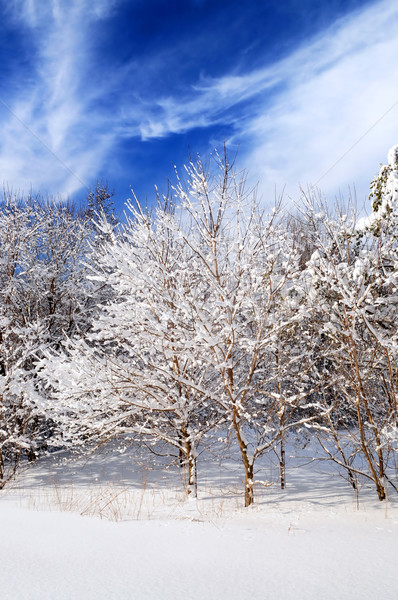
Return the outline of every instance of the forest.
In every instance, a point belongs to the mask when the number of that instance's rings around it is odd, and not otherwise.
[[[354,201],[327,203],[317,188],[308,190],[298,207],[286,207],[280,200],[268,211],[225,150],[206,161],[196,156],[176,177],[167,197],[159,196],[153,208],[143,207],[135,196],[126,204],[124,219],[115,219],[109,189],[98,185],[82,209],[65,202],[4,192],[0,214],[0,489],[27,464],[61,448],[84,454],[111,442],[121,451],[133,444],[142,444],[152,452],[170,455],[183,474],[187,493],[196,497],[198,484],[198,458],[218,439],[218,449],[235,443],[241,467],[245,507],[254,504],[257,460],[271,452],[278,457],[280,488],[287,483],[286,446],[316,440],[325,458],[337,465],[354,491],[362,481],[370,482],[379,501],[385,500],[389,490],[397,492],[398,274],[398,145],[370,184],[368,215],[358,214]]]

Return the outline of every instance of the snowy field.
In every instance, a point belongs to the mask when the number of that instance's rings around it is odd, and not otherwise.
[[[387,503],[380,503],[372,489],[363,487],[357,496],[329,464],[324,462],[308,463],[304,457],[289,464],[287,489],[281,492],[277,485],[259,486],[255,506],[244,510],[240,465],[230,458],[220,464],[199,462],[199,499],[186,499],[176,467],[168,468],[161,459],[135,452],[120,455],[104,452],[83,460],[65,460],[61,454],[40,461],[25,471],[0,494],[1,536],[0,540],[1,600],[83,600],[100,599],[202,600],[251,598],[255,600],[397,599],[398,595],[397,566],[398,536],[398,501],[392,494]],[[265,458],[259,478],[276,480],[277,473]]]

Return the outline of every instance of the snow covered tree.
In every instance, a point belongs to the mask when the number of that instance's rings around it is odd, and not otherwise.
[[[383,350],[384,357],[383,394],[390,404],[390,410],[386,424],[382,431],[382,436],[385,446],[396,453],[398,449],[397,395],[398,351],[398,331],[396,323],[398,281],[397,277],[398,267],[398,145],[389,149],[387,165],[381,166],[378,176],[372,181],[370,199],[372,203],[372,213],[369,217],[362,219],[358,225],[358,234],[362,236],[371,237],[372,243],[377,249],[377,256],[378,260],[374,275],[379,295],[376,302],[377,310],[372,309],[368,319],[373,335]]]
[[[379,173],[372,181],[370,185],[371,191],[369,198],[371,202],[372,210],[372,215],[361,223],[369,228],[373,225],[373,229],[377,232],[379,226],[385,227],[386,223],[397,218],[398,186],[398,145],[391,147],[388,153],[388,163],[380,168]]]
[[[373,481],[380,501],[386,497],[386,481],[396,488],[388,474],[390,446],[384,443],[383,433],[396,419],[396,381],[397,355],[395,314],[397,302],[396,285],[396,243],[382,234],[383,225],[375,218],[357,225],[354,213],[331,218],[323,210],[323,230],[317,241],[317,250],[313,253],[304,276],[308,278],[308,308],[311,316],[308,327],[314,327],[314,337],[318,336],[318,376],[324,380],[324,388],[318,395],[325,408],[323,416],[319,423],[319,438],[325,451],[337,463],[345,468],[353,485],[357,475]],[[309,214],[319,214],[320,206],[309,207]],[[389,206],[385,198],[379,206]]]
[[[185,298],[201,284],[194,265],[192,252],[179,235],[174,215],[160,206],[153,216],[146,214],[137,202],[136,208],[130,202],[128,206],[129,214],[119,236],[114,236],[103,248],[103,254],[98,260],[98,268],[91,278],[99,283],[110,286],[115,297],[104,306],[93,329],[85,341],[72,339],[65,345],[66,353],[51,358],[47,368],[47,378],[56,391],[58,412],[57,418],[64,426],[65,434],[73,444],[88,438],[96,443],[112,438],[126,441],[126,437],[137,434],[151,444],[162,442],[175,449],[181,468],[187,472],[187,490],[195,496],[197,488],[197,471],[196,462],[198,447],[206,433],[217,424],[218,416],[208,397],[203,381],[208,374],[201,367],[193,340],[192,310]],[[108,224],[103,222],[102,229],[107,230]]]
[[[24,335],[24,328],[27,324],[26,319],[26,293],[24,285],[24,274],[28,270],[30,249],[37,234],[36,228],[32,224],[34,217],[32,209],[24,211],[21,202],[15,199],[6,198],[1,208],[0,221],[0,422],[0,488],[13,475],[24,450],[30,451],[35,440],[26,434],[37,418],[37,409],[34,403],[30,401],[30,393],[23,393],[23,374],[30,365],[29,346]]]
[[[40,407],[39,382],[36,369],[37,361],[45,347],[56,347],[63,335],[87,327],[86,309],[88,288],[84,283],[84,270],[82,259],[87,249],[87,230],[84,222],[70,206],[36,198],[18,198],[6,193],[0,208],[0,240],[1,256],[0,293],[0,340],[1,356],[0,361],[1,393],[0,421],[1,481],[6,482],[5,471],[13,472],[23,454],[32,460],[46,445],[53,428]]]
[[[149,446],[165,442],[187,474],[187,490],[197,493],[196,457],[209,431],[220,426],[238,445],[245,478],[245,506],[254,501],[256,459],[268,451],[275,451],[279,459],[281,487],[286,481],[285,440],[289,431],[304,428],[315,431],[327,455],[345,469],[353,486],[359,476],[373,481],[380,499],[385,497],[387,480],[396,488],[388,472],[397,429],[396,392],[397,355],[396,308],[397,237],[395,219],[397,151],[373,185],[374,212],[370,220],[357,224],[354,213],[332,215],[318,202],[309,202],[300,227],[300,241],[275,210],[269,216],[260,210],[253,191],[246,189],[245,176],[236,172],[226,153],[210,166],[198,159],[187,164],[185,178],[178,177],[173,192],[176,203],[160,205],[150,214],[130,202],[125,224],[116,235],[106,218],[98,226],[102,232],[101,249],[90,280],[111,292],[101,304],[95,323],[83,339],[73,328],[62,327],[69,339],[51,348],[39,367],[54,395],[51,413],[63,431],[64,440],[72,444],[120,439],[121,445],[138,434]]]
[[[187,165],[185,181],[178,180],[175,193],[186,216],[179,230],[182,238],[193,253],[196,271],[200,274],[200,285],[187,298],[193,315],[194,337],[193,342],[200,356],[202,368],[207,374],[208,394],[217,410],[222,414],[237,442],[245,474],[245,506],[252,505],[254,498],[254,474],[255,462],[263,453],[280,446],[281,486],[285,484],[285,465],[284,438],[287,430],[301,422],[300,407],[308,396],[304,365],[299,368],[299,359],[297,323],[301,320],[301,308],[295,297],[293,282],[299,270],[299,254],[293,249],[285,229],[278,222],[278,209],[274,210],[270,216],[265,215],[257,205],[254,191],[246,189],[245,175],[236,172],[226,153],[222,157],[215,155],[216,170],[209,170],[200,159]]]
[[[299,343],[302,308],[293,284],[299,272],[300,254],[292,247],[276,211],[266,217],[256,204],[254,192],[245,189],[245,177],[237,173],[225,154],[221,159],[217,154],[214,168],[208,170],[199,159],[187,165],[185,181],[178,178],[174,191],[177,204],[170,211],[167,203],[149,216],[138,206],[128,205],[129,215],[120,236],[111,236],[105,245],[92,279],[113,289],[114,298],[103,306],[97,321],[85,340],[71,338],[57,355],[50,355],[44,370],[56,397],[57,419],[71,443],[88,439],[99,443],[111,437],[121,439],[137,434],[154,444],[162,441],[175,448],[182,467],[187,467],[189,490],[196,494],[196,459],[198,448],[210,430],[216,427],[230,430],[238,445],[245,476],[245,505],[249,506],[254,500],[254,467],[256,459],[269,450],[277,450],[280,462],[281,486],[285,484],[285,436],[289,429],[310,420],[308,400],[310,388]],[[105,221],[101,227],[105,232],[108,226]]]

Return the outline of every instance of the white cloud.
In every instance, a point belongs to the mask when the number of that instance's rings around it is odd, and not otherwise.
[[[243,126],[237,128],[236,138],[242,137],[242,147],[250,146],[242,157],[252,172],[261,176],[260,188],[264,195],[270,194],[276,184],[280,192],[286,184],[286,194],[295,198],[299,194],[298,185],[317,184],[329,196],[337,195],[340,189],[346,195],[348,186],[356,186],[359,204],[367,197],[369,181],[378,170],[378,162],[384,162],[389,147],[398,141],[398,103],[389,113],[385,114],[398,100],[398,64],[396,60],[398,53],[398,39],[396,35],[398,23],[398,8],[390,2],[381,2],[360,14],[342,21],[328,31],[322,38],[289,58],[280,68],[285,72],[286,89],[274,97],[271,106],[260,106],[253,118],[249,117]]]
[[[344,153],[362,137],[398,99],[398,6],[390,0],[383,0],[347,16],[285,58],[243,74],[238,67],[217,80],[203,76],[195,84],[176,95],[154,94],[156,74],[170,68],[169,61],[183,54],[177,47],[139,62],[134,61],[98,76],[98,60],[90,44],[90,28],[99,19],[106,19],[122,0],[71,0],[67,3],[60,0],[13,0],[8,11],[16,23],[32,33],[35,72],[7,97],[2,97],[16,117],[1,108],[0,172],[6,181],[26,190],[31,187],[72,193],[97,175],[120,138],[151,139],[223,124],[233,129],[230,145],[240,144],[240,161],[254,178],[260,178],[260,190],[265,199],[273,198],[275,186],[280,193],[286,185],[286,194],[296,198],[299,186],[317,183],[329,196],[355,183],[361,200],[365,197],[368,182],[385,158],[388,148],[398,141],[398,105],[387,115],[339,162]],[[111,89],[113,111],[99,108],[99,104],[108,102]]]
[[[0,140],[0,172],[6,185],[16,186],[23,192],[33,187],[42,191],[55,190],[61,194],[70,194],[84,186],[95,177],[114,141],[113,134],[98,135],[97,130],[102,128],[104,116],[91,110],[94,98],[102,91],[91,87],[87,77],[95,57],[91,57],[87,42],[90,24],[108,15],[115,3],[108,0],[93,1],[83,0],[70,0],[67,4],[57,0],[45,2],[38,0],[14,0],[9,6],[8,12],[15,22],[28,30],[32,41],[35,69],[27,81],[22,81],[13,96],[9,99],[2,94],[3,104],[2,136]]]
[[[241,144],[240,161],[248,167],[249,173],[260,179],[260,191],[266,199],[274,197],[275,189],[295,198],[299,195],[299,185],[318,184],[327,195],[337,195],[340,188],[345,194],[349,186],[356,185],[360,203],[366,197],[369,180],[378,169],[379,162],[384,162],[389,146],[398,141],[398,105],[377,123],[398,98],[398,36],[398,8],[394,2],[383,0],[343,18],[306,45],[282,60],[250,73],[230,74],[215,80],[204,79],[183,98],[170,97],[159,100],[148,125],[141,128],[142,137],[148,138],[186,131],[194,127],[204,127],[217,123],[233,123],[235,132],[229,142]],[[340,161],[341,157],[357,142],[356,146]]]

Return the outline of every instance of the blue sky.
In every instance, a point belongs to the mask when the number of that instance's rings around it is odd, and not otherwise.
[[[359,203],[365,202],[369,183],[392,145],[398,142],[398,6],[395,0],[364,1],[354,0],[238,0],[0,0],[0,181],[14,190],[36,191],[82,199],[98,179],[105,180],[116,192],[116,203],[121,206],[133,187],[142,201],[154,199],[154,185],[165,191],[174,164],[180,169],[190,152],[205,155],[226,142],[232,153],[239,147],[239,165],[248,169],[250,182],[259,182],[259,192],[264,204],[272,205],[275,195],[283,191],[287,202],[299,198],[300,186],[318,185],[329,199],[356,187]]]

